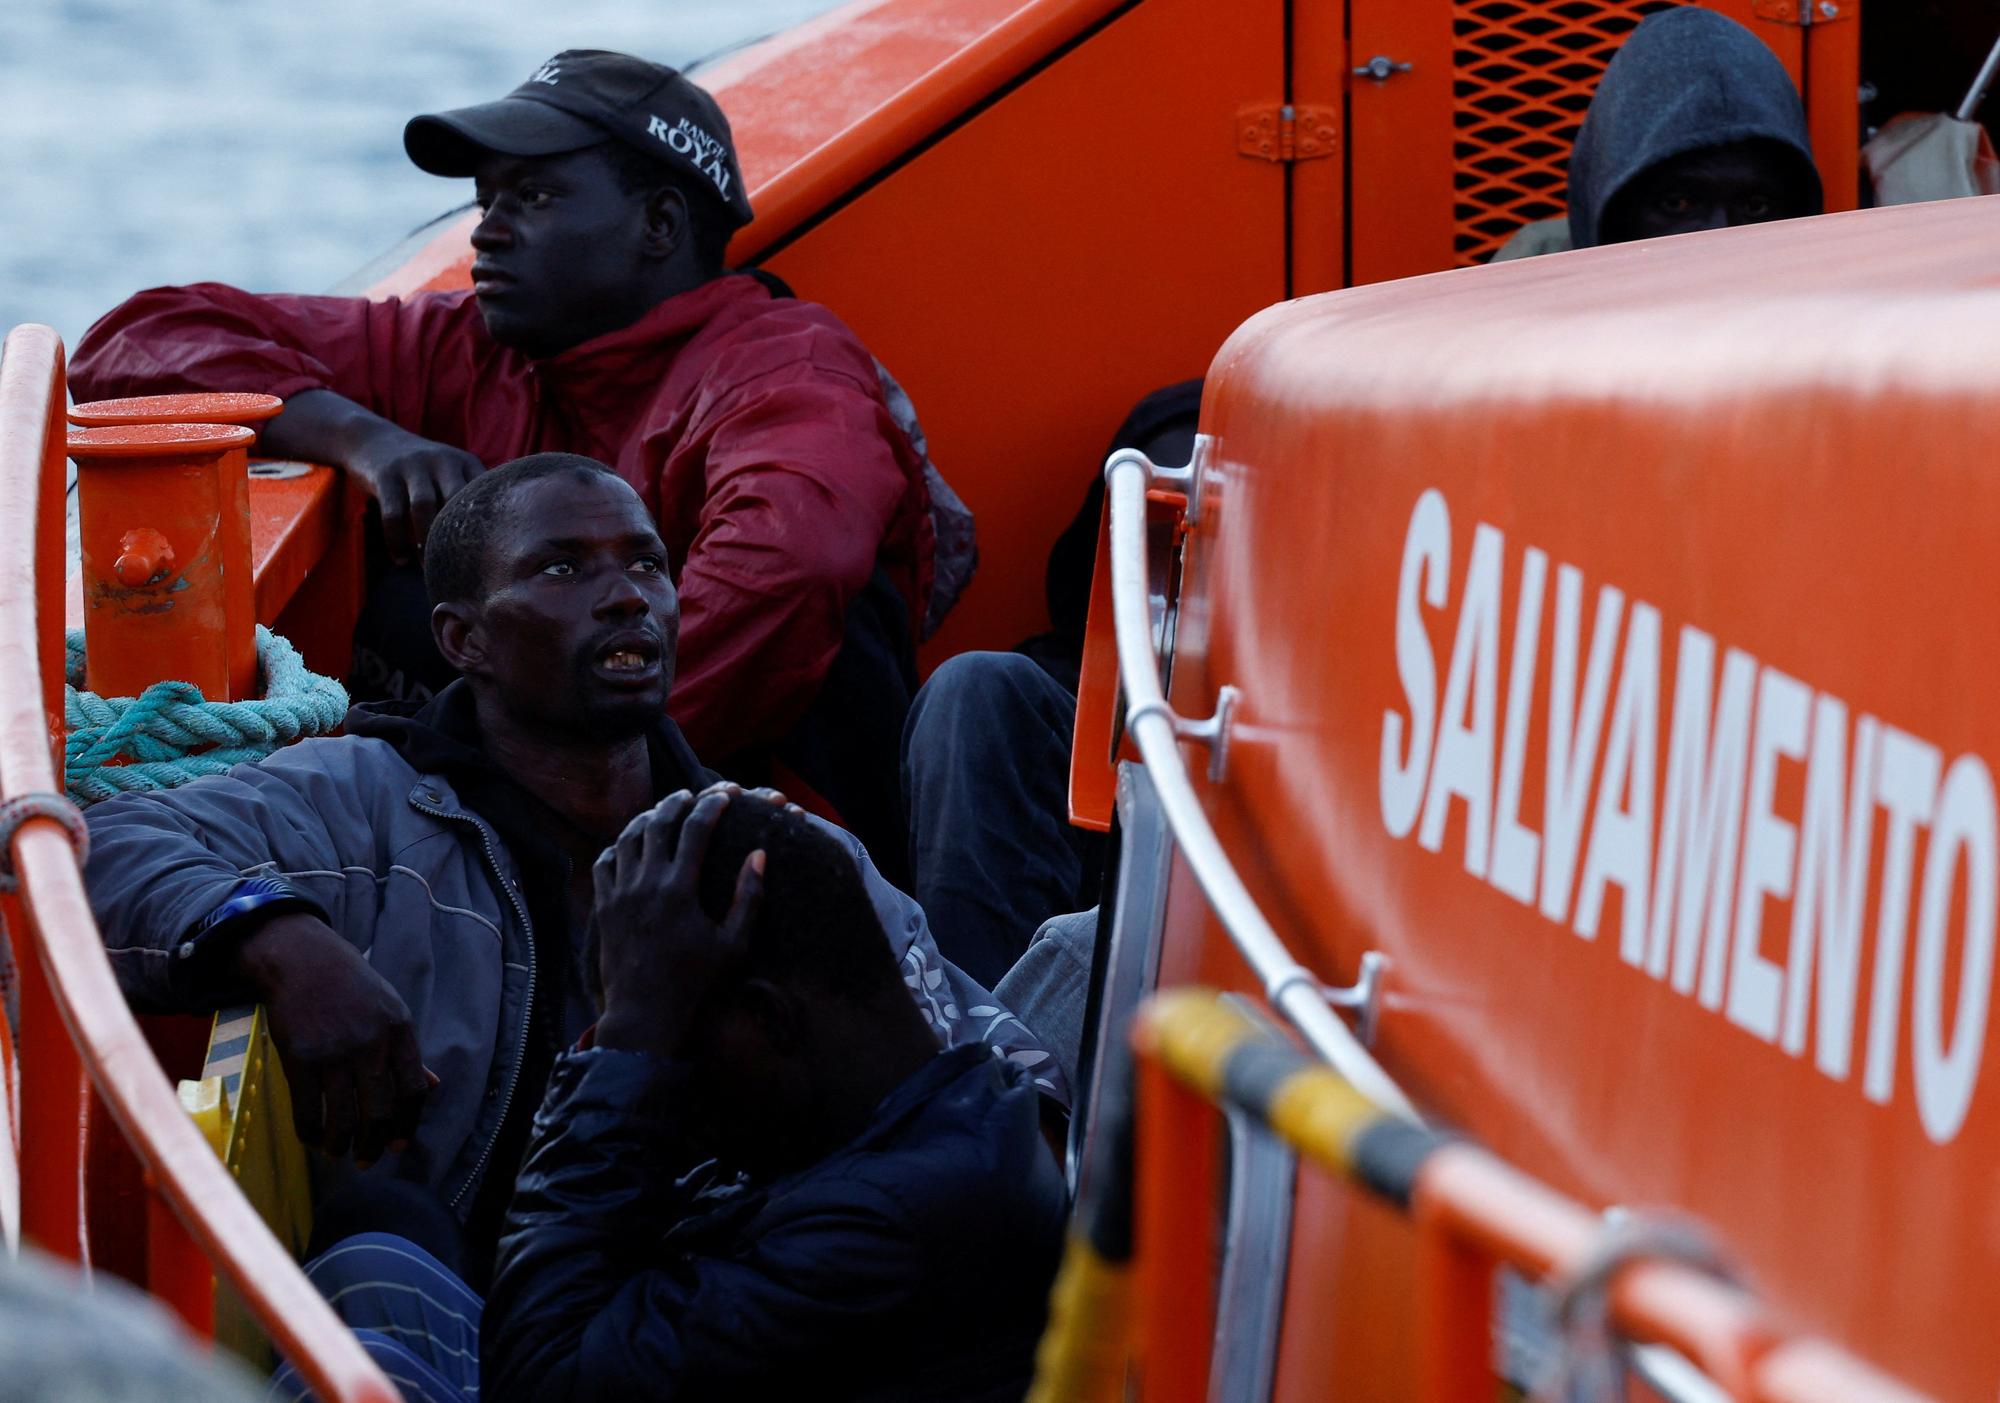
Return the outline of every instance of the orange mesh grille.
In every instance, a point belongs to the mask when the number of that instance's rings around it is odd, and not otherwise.
[[[1646,15],[1685,0],[1454,0],[1455,252],[1460,266],[1483,261],[1521,225],[1565,213],[1567,156],[1598,80],[1624,38]]]

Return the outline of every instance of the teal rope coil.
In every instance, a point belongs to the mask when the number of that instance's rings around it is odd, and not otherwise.
[[[66,634],[65,788],[72,801],[84,806],[122,793],[164,790],[259,759],[296,740],[330,734],[341,724],[350,703],[340,683],[307,670],[295,647],[260,624],[255,636],[264,694],[258,701],[210,702],[189,682],[163,681],[130,698],[104,698],[84,690],[84,635],[75,629]]]

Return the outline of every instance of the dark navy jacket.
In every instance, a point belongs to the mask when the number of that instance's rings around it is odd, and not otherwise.
[[[488,1403],[522,1400],[1018,1400],[1025,1392],[1061,1247],[1067,1204],[1062,1179],[1040,1136],[1036,1093],[1023,1071],[976,1045],[946,1050],[887,1097],[858,1139],[802,1172],[732,1193],[697,1175],[675,1180],[685,1068],[633,1053],[596,1049],[565,1054],[553,1076],[510,1212],[482,1325],[482,1392]]]

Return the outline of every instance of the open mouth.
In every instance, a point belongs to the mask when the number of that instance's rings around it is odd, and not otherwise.
[[[650,638],[630,636],[614,640],[596,653],[595,668],[599,675],[616,682],[647,682],[659,676],[662,653],[659,643]]]

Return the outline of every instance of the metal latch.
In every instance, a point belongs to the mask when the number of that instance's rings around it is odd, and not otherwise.
[[[1413,67],[1412,62],[1395,60],[1386,55],[1376,55],[1362,65],[1351,70],[1353,76],[1368,78],[1379,83],[1387,80],[1394,75],[1411,71]]]
[[[1753,13],[1758,18],[1776,23],[1802,27],[1809,27],[1855,17],[1859,12],[1859,0],[1753,0]]]
[[[1339,131],[1335,110],[1330,106],[1263,104],[1244,107],[1237,111],[1238,151],[1242,156],[1276,162],[1296,162],[1332,157],[1338,145]]]

